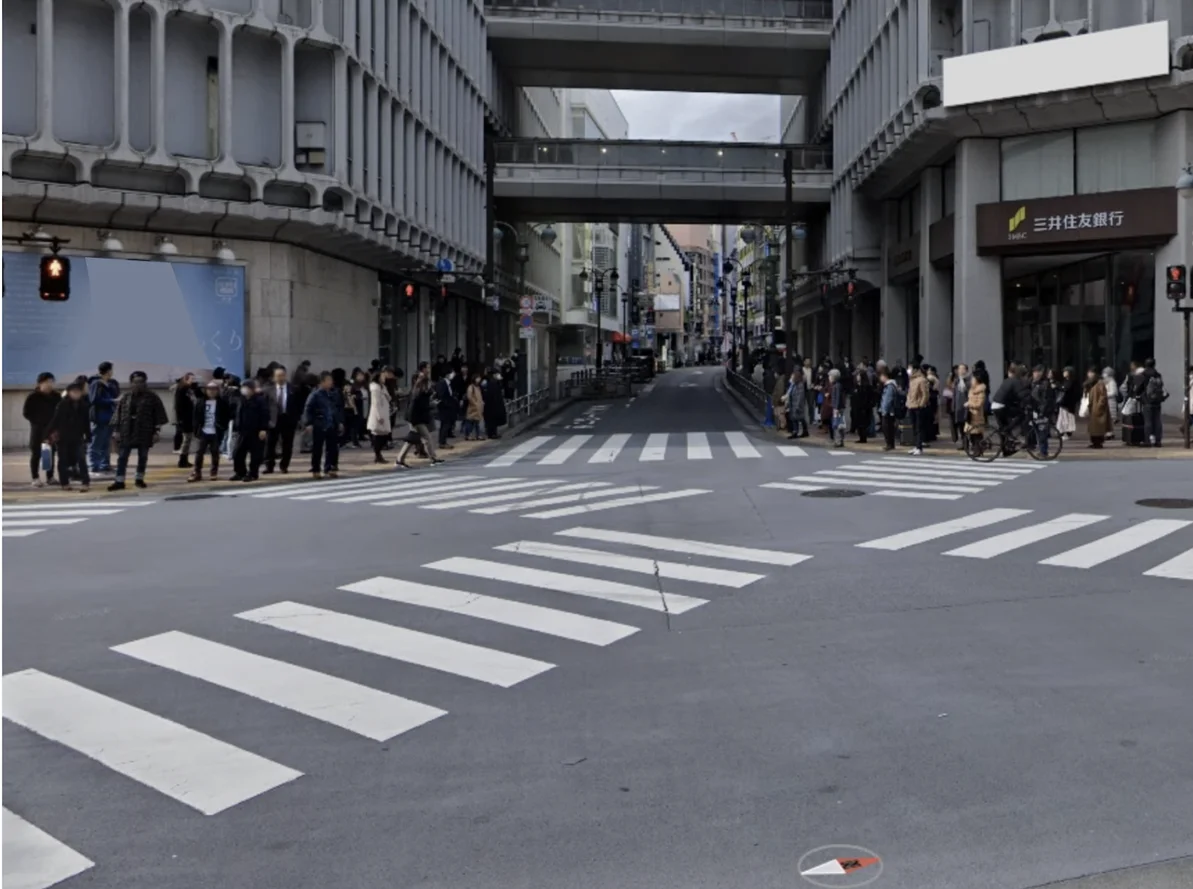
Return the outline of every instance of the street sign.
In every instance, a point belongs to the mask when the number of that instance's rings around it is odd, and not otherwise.
[[[632,349],[640,349],[640,342],[638,336],[634,335],[631,341],[631,345]]]
[[[442,273],[440,276],[441,283],[445,285],[455,283],[457,279],[454,274],[446,273]]]
[[[533,310],[533,299],[529,296],[522,296],[520,299],[520,308],[523,313],[531,313]]]
[[[529,328],[533,327],[533,317],[528,314],[524,314],[520,316],[520,326],[523,328]]]
[[[452,261],[446,258],[442,258],[437,261],[436,268],[439,273],[449,273],[453,271],[454,267]]]
[[[519,339],[532,339],[535,335],[535,331],[533,327],[524,327],[519,328]]]
[[[631,331],[631,337],[636,340],[640,335],[639,328],[633,327]]]
[[[539,296],[534,298],[534,312],[549,312],[551,308],[551,301],[548,297]]]
[[[486,296],[486,302],[489,308],[497,311],[500,307],[500,297],[496,294]]]
[[[645,329],[645,336],[648,338],[654,337],[656,335],[656,331],[654,325],[647,325]]]

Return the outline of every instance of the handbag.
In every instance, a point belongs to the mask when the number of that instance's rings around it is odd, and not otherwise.
[[[1078,417],[1083,418],[1088,418],[1090,411],[1090,400],[1088,394],[1083,396],[1079,405],[1078,413]]]
[[[1128,416],[1139,413],[1139,403],[1137,398],[1133,396],[1129,396],[1124,403],[1122,407],[1122,414]]]
[[[42,471],[48,474],[52,471],[53,465],[53,449],[51,445],[44,442],[41,446],[41,467]]]

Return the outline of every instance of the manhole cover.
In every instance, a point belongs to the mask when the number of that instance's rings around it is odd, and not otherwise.
[[[1153,508],[1168,509],[1193,509],[1193,499],[1167,498],[1152,498],[1136,501],[1136,505]]]
[[[830,488],[805,492],[802,496],[813,498],[848,498],[862,496],[866,493],[862,490]]]
[[[191,494],[174,495],[163,498],[166,501],[192,501],[212,499],[223,495],[212,493],[195,493]]]

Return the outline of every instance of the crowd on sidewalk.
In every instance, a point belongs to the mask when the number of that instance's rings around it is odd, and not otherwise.
[[[401,385],[404,374],[375,360],[368,367],[312,373],[310,361],[301,362],[294,372],[274,361],[246,379],[216,367],[205,381],[188,372],[170,387],[174,419],[174,447],[179,471],[190,470],[187,481],[201,481],[209,458],[208,479],[218,479],[221,459],[232,461],[231,482],[253,482],[263,474],[288,473],[295,451],[310,455],[310,473],[315,479],[338,475],[340,448],[371,446],[375,463],[389,463],[384,451],[398,448],[394,467],[405,469],[412,450],[438,465],[438,449],[450,449],[458,428],[464,439],[497,438],[508,421],[506,401],[514,397],[516,367],[506,358],[489,367],[466,361],[458,348],[450,358],[440,355],[434,363],[422,361],[408,388]],[[75,479],[88,492],[93,475],[112,476],[108,491],[123,491],[134,454],[134,486],[145,489],[150,450],[170,422],[162,398],[149,387],[146,373],[133,372],[124,391],[113,377],[112,363],[104,361],[90,378],[79,376],[59,392],[53,373],[42,373],[24,405],[23,416],[30,426],[29,464],[34,487],[56,483],[67,490]]]
[[[907,365],[890,366],[883,360],[822,360],[819,364],[797,355],[786,365],[776,352],[764,360],[763,384],[790,439],[806,437],[814,426],[832,439],[834,447],[844,447],[846,434],[855,434],[859,444],[881,434],[886,452],[896,449],[899,438],[907,438],[911,455],[918,455],[940,438],[945,427],[955,448],[965,450],[968,437],[981,435],[993,422],[1001,432],[1032,432],[1043,453],[1047,455],[1049,429],[1069,439],[1077,432],[1077,419],[1084,419],[1089,448],[1101,449],[1118,426],[1124,446],[1160,447],[1163,440],[1163,414],[1172,395],[1152,358],[1133,363],[1121,378],[1110,368],[1089,368],[1082,378],[1072,366],[1057,372],[1050,368],[1009,362],[998,390],[990,392],[990,377],[984,361],[953,366],[944,377],[919,354]],[[1193,370],[1190,366],[1185,382],[1177,387],[1176,398],[1193,400]]]

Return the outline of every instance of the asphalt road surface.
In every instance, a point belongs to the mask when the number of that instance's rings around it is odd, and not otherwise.
[[[1187,461],[970,464],[955,457],[843,454],[767,436],[721,392],[722,373],[698,368],[664,374],[639,398],[580,405],[534,432],[439,470],[177,502],[66,506],[56,524],[4,509],[4,886],[8,889],[203,889],[233,887],[688,889],[874,885],[880,889],[1021,889],[1081,877],[1070,889],[1193,887],[1193,710],[1193,510],[1140,507],[1141,498],[1193,496]],[[833,866],[822,847],[859,847],[881,862],[809,883],[800,871]]]

